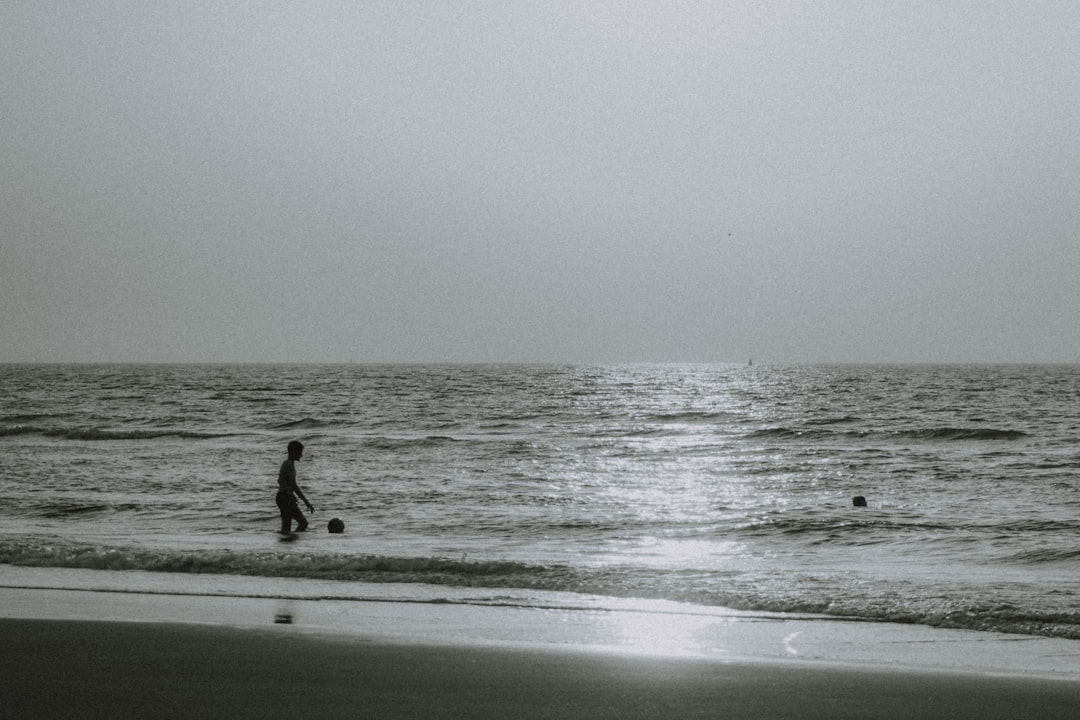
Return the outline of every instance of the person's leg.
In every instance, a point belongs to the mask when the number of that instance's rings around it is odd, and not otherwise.
[[[289,501],[288,493],[281,493],[279,492],[276,497],[276,503],[279,509],[281,517],[281,534],[289,534],[290,530],[292,514]],[[295,502],[292,504],[295,506]]]
[[[293,516],[297,522],[297,530],[298,532],[307,530],[308,522],[306,518],[299,509],[299,505],[294,498],[293,505]]]

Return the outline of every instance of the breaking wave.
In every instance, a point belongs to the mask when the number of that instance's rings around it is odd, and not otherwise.
[[[550,591],[600,596],[683,602],[706,607],[723,607],[743,611],[809,614],[852,620],[928,625],[941,628],[966,629],[1080,639],[1080,611],[1027,612],[1007,603],[945,601],[931,597],[922,601],[838,600],[834,597],[778,594],[764,595],[758,590],[719,586],[715,580],[702,586],[700,573],[641,568],[577,568],[561,564],[539,565],[511,561],[455,559],[442,557],[398,557],[304,552],[291,549],[277,552],[204,550],[168,551],[0,539],[0,564],[104,570],[137,570],[155,572],[314,579],[358,583],[418,583],[456,587]],[[366,600],[361,587],[342,585],[342,593],[333,599]]]

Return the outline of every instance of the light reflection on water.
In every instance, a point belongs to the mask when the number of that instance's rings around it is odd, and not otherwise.
[[[719,621],[716,617],[697,615],[640,613],[636,612],[616,612],[604,617],[601,621],[614,640],[615,645],[626,653],[645,654],[668,657],[693,657],[715,653],[716,626]]]
[[[748,555],[747,549],[742,542],[686,538],[658,538],[650,536],[636,541],[632,547],[617,547],[611,549],[618,555],[622,556],[627,562],[660,568],[668,568],[676,570],[717,570],[739,566]]]

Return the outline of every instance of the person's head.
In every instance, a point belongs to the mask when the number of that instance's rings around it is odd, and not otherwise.
[[[293,460],[298,460],[302,457],[304,446],[300,441],[294,440],[288,443],[287,448],[289,458]]]

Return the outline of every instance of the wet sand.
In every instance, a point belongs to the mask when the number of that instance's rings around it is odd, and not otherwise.
[[[306,635],[282,629],[246,629],[209,625],[67,621],[0,620],[4,650],[0,657],[0,717],[7,718],[457,718],[914,718],[1075,718],[1080,702],[1080,683],[1058,680],[899,670],[862,670],[849,667],[651,657],[580,650],[379,643],[356,638]]]

